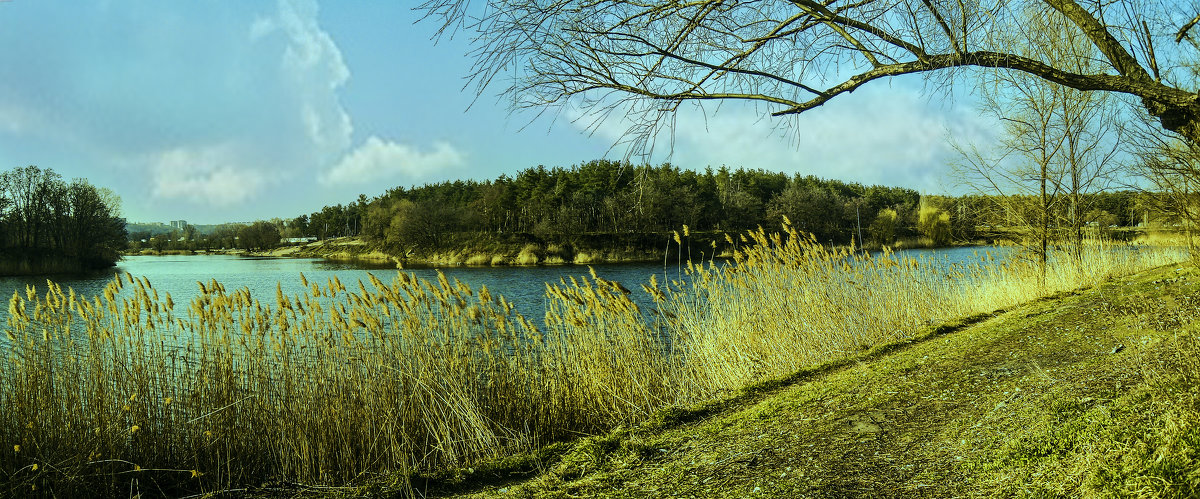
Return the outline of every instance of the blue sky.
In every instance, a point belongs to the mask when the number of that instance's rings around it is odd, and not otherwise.
[[[626,126],[613,120],[589,132],[566,116],[534,118],[531,114],[513,114],[491,94],[471,105],[475,94],[463,88],[470,64],[464,37],[432,43],[433,24],[421,23],[405,2],[203,1],[196,2],[0,0],[0,169],[33,164],[113,189],[123,199],[123,214],[132,221],[185,220],[204,223],[292,217],[355,199],[361,193],[374,197],[389,188],[459,178],[487,179],[535,165],[566,166],[601,157],[624,159],[626,151],[612,147]],[[929,192],[947,191],[947,162],[954,157],[945,137],[988,137],[994,127],[960,97],[953,103],[923,92],[918,78],[873,84],[796,119],[794,133],[780,133],[772,120],[745,106],[725,105],[716,113],[687,109],[680,114],[673,151],[651,159],[697,170],[722,165],[801,173],[871,184],[901,185]]]

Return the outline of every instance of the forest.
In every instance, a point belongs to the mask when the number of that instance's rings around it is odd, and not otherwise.
[[[1004,240],[1021,241],[1031,230],[1042,200],[1029,196],[963,195],[925,195],[908,188],[861,184],[758,169],[707,168],[700,172],[668,164],[655,166],[605,160],[595,160],[568,167],[534,167],[488,180],[458,180],[408,187],[396,186],[373,198],[361,194],[355,202],[327,206],[310,214],[243,225],[228,224],[206,233],[192,230],[161,236],[131,232],[131,248],[199,250],[226,248],[265,250],[287,242],[288,238],[360,236],[394,254],[424,250],[459,249],[485,241],[530,241],[545,244],[615,241],[659,241],[647,236],[670,234],[687,226],[692,233],[739,233],[759,227],[779,227],[785,219],[823,244],[877,247],[900,244],[931,246]],[[1063,195],[1053,199],[1054,224],[1060,232],[1068,231],[1068,212],[1078,212],[1084,225],[1111,237],[1127,237],[1113,229],[1152,224],[1170,226],[1180,222],[1159,209],[1159,200],[1152,192],[1128,191],[1083,193],[1073,209]]]
[[[126,241],[125,221],[118,216],[119,198],[109,190],[93,186],[84,179],[64,181],[57,172],[31,165],[0,173],[0,272],[7,274],[73,271],[111,267],[118,259]]]
[[[925,244],[941,246],[954,242],[1017,236],[1026,217],[1019,213],[1034,203],[1021,197],[924,195],[909,188],[871,185],[756,169],[708,168],[702,173],[667,164],[656,166],[597,160],[566,168],[541,166],[485,182],[455,181],[410,188],[395,187],[364,205],[361,201],[345,211],[359,215],[363,236],[395,248],[444,246],[449,235],[466,232],[531,234],[543,240],[569,240],[573,235],[634,233],[641,234],[669,233],[687,225],[693,232],[739,233],[759,227],[778,227],[786,220],[796,229],[813,235],[819,242],[837,245],[894,245],[898,239],[926,238]],[[1127,226],[1142,223],[1153,202],[1137,192],[1086,193],[1079,202],[1085,224],[1097,227]],[[1065,196],[1055,209],[1066,212]],[[293,227],[304,227],[303,220],[295,220]]]

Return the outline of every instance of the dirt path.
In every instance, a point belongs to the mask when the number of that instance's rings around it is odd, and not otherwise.
[[[1037,458],[1069,451],[1029,438],[1031,428],[1047,427],[1104,409],[1141,379],[1140,359],[1155,337],[1180,326],[1167,317],[1185,301],[1194,310],[1199,294],[1192,271],[1162,270],[1106,283],[1088,290],[1026,305],[977,323],[936,333],[890,352],[810,376],[732,403],[727,408],[686,423],[621,431],[608,436],[586,440],[531,479],[516,483],[465,481],[459,493],[471,496],[591,497],[942,497],[1021,494],[1012,488],[1026,478],[1053,487],[1051,472],[1037,466]]]

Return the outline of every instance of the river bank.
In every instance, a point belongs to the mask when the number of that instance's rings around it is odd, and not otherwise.
[[[692,258],[703,259],[732,257],[732,250],[714,251],[718,244],[712,236],[682,238],[682,245],[672,240],[669,234],[661,241],[654,235],[634,235],[630,234],[607,243],[601,237],[579,238],[569,242],[549,242],[528,235],[501,240],[466,241],[459,245],[437,248],[397,251],[359,237],[341,237],[301,244],[286,245],[264,251],[249,251],[238,249],[139,251],[131,254],[150,255],[223,254],[256,257],[297,258],[319,258],[332,261],[361,263],[369,265],[394,265],[398,268],[417,267],[498,266],[526,266],[543,265],[662,262],[665,254],[672,262],[681,257],[685,259]],[[721,241],[720,246],[726,246],[727,242]]]
[[[116,262],[98,258],[88,259],[56,255],[0,255],[0,277],[11,276],[58,275],[76,274],[100,270],[112,267]]]
[[[911,340],[876,347],[857,356],[753,385],[719,400],[661,411],[646,423],[455,471],[379,481],[343,492],[379,494],[417,490],[428,496],[479,497],[610,496],[769,497],[927,497],[1008,495],[1190,497],[1199,492],[1195,469],[1200,469],[1200,351],[1195,334],[1200,307],[1200,272],[1172,265],[1019,306],[928,328]],[[328,494],[309,490],[303,495],[324,497]]]
[[[273,258],[315,258],[338,262],[356,263],[372,266],[392,266],[404,268],[569,265],[584,265],[614,263],[643,263],[693,261],[732,258],[735,250],[745,242],[726,240],[723,234],[682,235],[677,243],[673,234],[655,235],[637,235],[629,234],[607,243],[602,237],[579,238],[565,242],[549,242],[526,235],[503,241],[490,240],[465,242],[457,249],[418,249],[399,252],[360,237],[341,237],[299,244],[289,244],[263,251],[249,251],[241,249],[165,250],[144,249],[130,252],[126,255],[160,256],[209,255],[213,254]],[[891,250],[967,247],[987,245],[988,241],[983,240],[957,243],[949,246],[936,246],[921,238],[901,239],[887,248]],[[877,253],[883,248],[875,243],[864,249]],[[849,249],[849,245],[828,247],[835,251]]]
[[[655,303],[639,306],[636,293],[601,273],[540,285],[533,313],[518,313],[509,299],[451,277],[459,270],[420,270],[343,281],[315,260],[210,257],[222,276],[190,267],[189,258],[140,257],[129,263],[157,268],[151,279],[128,271],[92,299],[78,300],[78,292],[57,285],[10,300],[10,348],[18,363],[0,364],[0,398],[13,401],[0,417],[0,437],[15,448],[0,458],[7,494],[38,490],[66,496],[88,491],[121,497],[152,483],[161,496],[246,490],[268,483],[306,483],[356,496],[399,485],[401,493],[438,490],[437,477],[464,475],[477,493],[482,474],[505,456],[573,452],[560,460],[544,459],[543,471],[583,463],[554,476],[568,484],[608,465],[603,460],[626,445],[609,437],[659,421],[693,424],[725,411],[712,405],[765,380],[789,380],[841,358],[838,371],[883,357],[896,342],[926,338],[930,325],[943,324],[1180,260],[1178,251],[1090,251],[1078,265],[1056,266],[1045,275],[1021,260],[994,266],[985,254],[948,276],[940,263],[904,257],[878,259],[809,245],[793,232],[786,239],[756,231],[740,265],[696,267],[685,283],[662,286],[652,277],[639,288]],[[696,459],[744,446],[741,433],[676,466],[675,479],[704,462]],[[893,395],[868,391],[912,378],[906,372],[884,369],[885,378],[864,385],[871,400]],[[824,422],[842,407],[819,405],[793,417]],[[684,452],[686,445],[638,448],[635,457]],[[534,270],[463,269],[462,274],[553,272],[545,267]],[[250,275],[235,268],[246,264],[275,268],[265,276]],[[988,346],[986,337],[975,348],[963,345],[964,357]],[[626,495],[642,495],[649,488],[634,484]],[[959,367],[943,374],[952,382],[963,375]],[[686,416],[698,406],[712,409],[701,417]],[[312,273],[297,273],[294,264],[315,265]],[[696,493],[722,489],[698,481]],[[995,349],[1008,355],[1019,345],[1005,344]],[[935,376],[908,390],[938,384]],[[290,286],[270,276],[293,275]],[[78,428],[96,437],[80,441]],[[808,445],[825,447],[819,436]]]

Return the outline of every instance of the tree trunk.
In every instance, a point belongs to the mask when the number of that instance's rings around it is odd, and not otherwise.
[[[1039,266],[1039,287],[1045,288],[1046,280],[1048,253],[1049,227],[1050,208],[1048,199],[1046,186],[1047,182],[1047,169],[1046,162],[1043,162],[1041,169],[1042,173],[1040,181],[1041,204],[1040,237]]]

